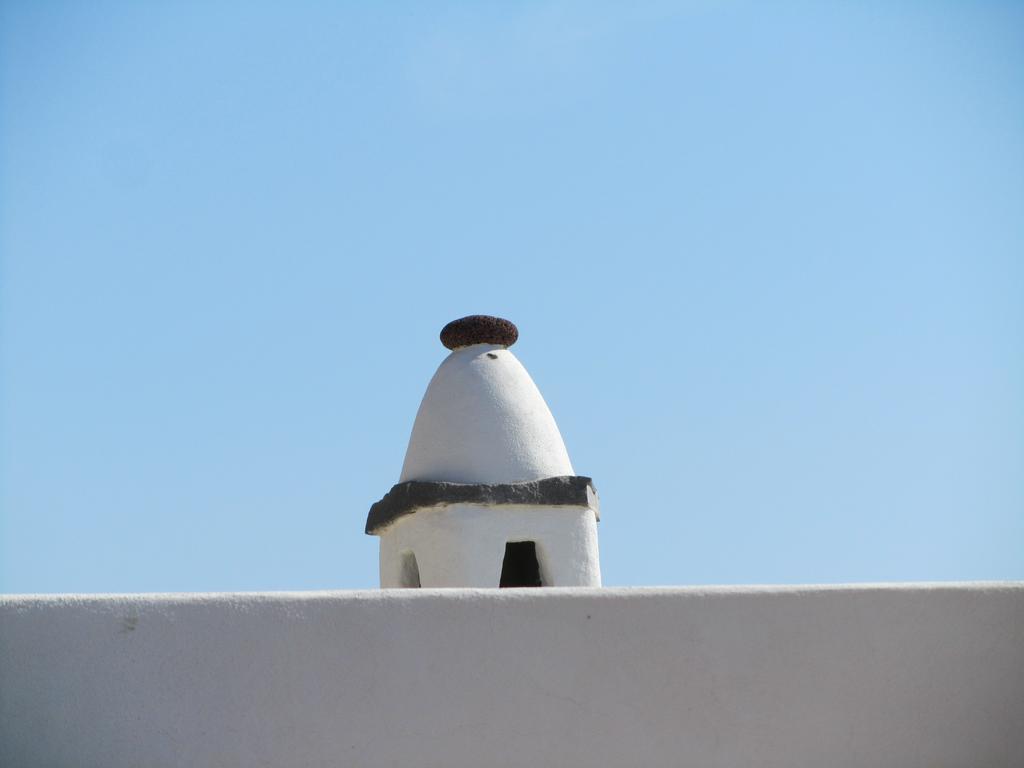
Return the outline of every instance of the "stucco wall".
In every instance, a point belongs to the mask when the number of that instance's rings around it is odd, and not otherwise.
[[[1024,588],[1016,584],[816,588],[604,589],[393,591],[241,595],[81,597],[9,597],[0,599],[0,766],[504,766],[523,765],[596,766],[1020,766],[1024,761]]]
[[[506,541],[535,541],[545,585],[572,586],[601,586],[596,515],[593,510],[585,507],[549,507],[505,506],[498,511],[487,505],[455,504],[422,510],[398,520],[380,535],[380,582],[385,587],[401,586],[402,552],[415,552],[423,587],[475,586],[498,587]]]

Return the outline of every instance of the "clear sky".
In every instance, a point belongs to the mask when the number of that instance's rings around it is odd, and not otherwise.
[[[1024,3],[848,3],[154,3],[4,2],[0,17],[0,592],[346,589],[377,585],[376,539],[362,534],[367,508],[396,482],[419,398],[445,353],[436,336],[444,322],[472,312],[507,316],[520,326],[517,353],[552,406],[578,473],[592,476],[602,497],[601,548],[605,583],[619,585],[1024,578]]]

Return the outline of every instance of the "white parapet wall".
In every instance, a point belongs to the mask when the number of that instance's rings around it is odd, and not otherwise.
[[[10,596],[0,598],[0,765],[15,768],[166,766],[656,766],[915,767],[1024,765],[1024,583],[806,587],[478,590],[406,590],[302,593],[117,596]]]

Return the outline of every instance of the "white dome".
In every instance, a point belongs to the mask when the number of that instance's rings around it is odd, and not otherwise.
[[[492,344],[475,344],[454,350],[441,364],[428,386],[415,420],[399,482],[412,480],[466,483],[513,483],[575,474],[554,418],[534,382],[513,353],[503,346]]]

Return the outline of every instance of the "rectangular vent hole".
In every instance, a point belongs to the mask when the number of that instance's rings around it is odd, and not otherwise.
[[[534,541],[524,541],[520,542],[508,542],[506,546],[499,586],[503,588],[510,587],[541,587],[542,583],[539,564],[536,551],[536,545]]]

